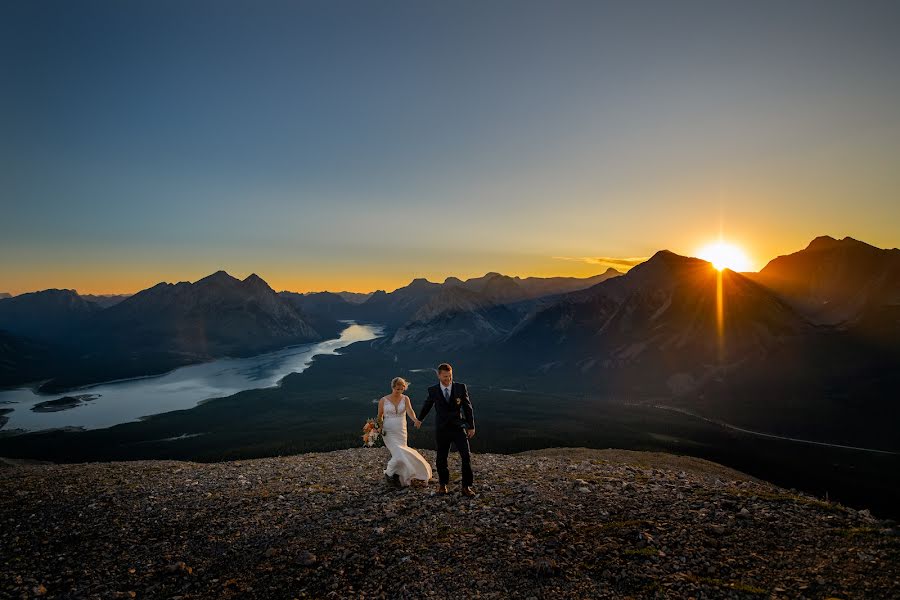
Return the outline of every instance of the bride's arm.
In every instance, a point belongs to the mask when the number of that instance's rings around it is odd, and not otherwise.
[[[421,422],[417,418],[411,402],[407,395],[406,402],[406,413],[412,420],[415,424],[419,424]]]
[[[378,407],[378,413],[377,417],[379,421],[383,418],[384,403],[384,399],[383,397],[379,400]]]

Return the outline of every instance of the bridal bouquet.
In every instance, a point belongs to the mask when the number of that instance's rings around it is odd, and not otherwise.
[[[381,435],[383,422],[374,418],[369,418],[364,425],[362,438],[364,446],[369,447],[378,447],[383,445],[383,440]]]

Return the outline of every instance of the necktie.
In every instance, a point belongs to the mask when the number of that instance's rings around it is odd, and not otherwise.
[[[444,392],[445,400],[449,402],[450,396],[449,388],[444,388]]]

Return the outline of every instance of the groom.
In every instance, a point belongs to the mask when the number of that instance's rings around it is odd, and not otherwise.
[[[436,460],[439,479],[438,494],[447,494],[450,476],[447,461],[451,443],[455,443],[460,454],[462,465],[462,494],[466,496],[474,496],[476,492],[472,489],[473,473],[471,468],[469,440],[475,433],[473,410],[465,383],[452,382],[452,367],[446,363],[438,365],[439,384],[428,388],[428,396],[419,414],[419,420],[415,426],[419,427],[432,407],[436,408],[436,424],[435,428],[437,452]],[[460,413],[461,409],[464,414],[464,419]]]

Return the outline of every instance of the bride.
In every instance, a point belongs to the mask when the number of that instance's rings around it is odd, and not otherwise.
[[[396,377],[391,381],[392,393],[379,399],[378,416],[383,419],[382,435],[385,446],[390,450],[391,456],[384,471],[385,477],[398,483],[402,486],[408,486],[413,479],[428,482],[432,476],[432,468],[419,452],[407,446],[407,427],[406,420],[407,414],[418,427],[420,423],[412,407],[409,397],[403,394],[409,384],[402,377]]]

